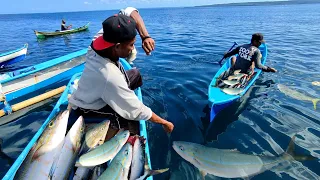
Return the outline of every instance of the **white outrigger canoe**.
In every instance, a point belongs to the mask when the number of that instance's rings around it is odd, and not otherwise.
[[[4,67],[4,66],[12,64],[22,60],[25,58],[27,52],[28,44],[26,43],[23,47],[15,50],[3,53],[0,54],[0,67]]]

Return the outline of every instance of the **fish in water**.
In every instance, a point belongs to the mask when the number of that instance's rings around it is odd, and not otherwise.
[[[53,180],[58,179],[56,180],[63,179],[68,179],[70,171],[71,171],[74,166],[75,160],[77,156],[79,151],[84,130],[84,121],[82,116],[81,115],[73,125],[67,134],[64,141],[64,144],[61,150],[60,155],[56,163],[55,162],[52,168],[52,172],[51,179]]]
[[[232,86],[240,83],[239,81],[233,80],[223,80],[222,82],[227,85],[228,85]]]
[[[243,92],[245,90],[241,88],[222,88],[221,90],[225,93],[231,95],[237,95]]]
[[[35,179],[39,180],[43,179],[47,180],[50,176],[49,174],[54,161],[58,158],[59,154],[64,142],[65,135],[67,130],[67,126],[69,114],[68,110],[59,113],[56,118],[49,122],[49,123],[40,138],[30,151],[22,164],[18,170],[14,179]]]
[[[315,110],[316,110],[317,102],[320,101],[320,99],[310,97],[303,94],[292,89],[291,89],[288,87],[284,85],[280,84],[277,85],[279,90],[286,95],[298,100],[307,101],[311,101],[313,104]]]
[[[298,156],[294,154],[294,142],[295,136],[293,136],[286,151],[278,157],[274,156],[263,156],[244,154],[239,152],[235,150],[219,149],[208,147],[198,144],[188,142],[176,141],[173,142],[173,149],[184,159],[188,161],[200,170],[203,178],[208,174],[226,178],[244,178],[253,176],[280,165],[284,165],[289,166],[291,161],[296,160],[312,160],[317,158],[310,156]]]
[[[129,173],[130,167],[132,160],[132,146],[130,143],[126,143],[122,148],[121,150],[115,157],[112,161],[110,165],[101,175],[98,179],[99,180],[121,180],[128,179],[128,175]]]
[[[85,135],[84,142],[81,147],[80,154],[81,156],[84,152],[85,154],[89,149],[93,148],[101,141],[102,137],[105,137],[107,133],[109,128],[110,122],[109,120],[106,120],[100,123],[95,125],[85,133]]]
[[[320,81],[316,81],[312,82],[312,85],[319,86],[320,86]]]
[[[129,137],[130,133],[128,130],[121,130],[118,134],[108,141],[89,152],[84,154],[80,156],[76,163],[77,168],[78,167],[82,166],[89,167],[99,165],[104,163],[110,160],[116,156],[123,146],[127,141]]]

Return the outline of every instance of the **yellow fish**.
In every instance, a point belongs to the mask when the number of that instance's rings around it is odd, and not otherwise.
[[[316,106],[318,101],[320,101],[320,99],[310,97],[303,94],[292,89],[291,89],[288,87],[284,85],[280,84],[278,84],[278,89],[285,94],[289,96],[298,100],[307,101],[311,101],[313,104],[314,105],[314,109],[316,110]]]

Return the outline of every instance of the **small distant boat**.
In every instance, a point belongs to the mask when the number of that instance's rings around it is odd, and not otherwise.
[[[248,81],[245,87],[232,95],[231,93],[224,93],[227,91],[216,86],[217,81],[221,75],[231,67],[231,56],[219,70],[214,77],[211,82],[208,89],[208,97],[211,108],[210,117],[210,122],[212,122],[217,114],[225,108],[227,107],[244,95],[254,83],[261,73],[263,71],[259,69],[255,69],[255,73],[252,78]],[[267,57],[267,46],[266,44],[262,44],[259,48],[262,54],[261,63],[264,65],[266,61]],[[225,88],[228,89],[230,88]]]
[[[0,67],[4,67],[4,66],[12,64],[22,60],[25,58],[27,52],[28,44],[26,43],[23,47],[12,51],[0,54]]]
[[[61,35],[74,33],[87,30],[89,27],[89,25],[90,23],[87,24],[81,27],[74,29],[66,30],[62,31],[48,32],[41,32],[34,30],[35,33],[38,39],[45,39],[43,38],[54,36]]]

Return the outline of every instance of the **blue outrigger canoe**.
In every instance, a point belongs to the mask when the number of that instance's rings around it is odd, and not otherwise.
[[[249,82],[241,93],[237,95],[230,95],[223,92],[220,88],[215,86],[216,84],[217,79],[220,75],[231,67],[231,57],[230,57],[219,70],[214,77],[211,82],[208,89],[208,94],[209,104],[211,107],[210,118],[210,122],[212,122],[218,113],[230,105],[234,102],[242,97],[254,83],[261,73],[263,71],[259,69],[255,69],[255,74],[249,81]],[[262,44],[259,48],[262,54],[261,63],[264,65],[266,61],[267,57],[267,46],[266,44]]]
[[[27,42],[24,46],[18,49],[11,51],[3,53],[0,54],[0,67],[4,67],[4,66],[12,64],[20,61],[24,59],[25,59],[27,51],[28,46]]]
[[[80,72],[84,69],[85,57],[87,49],[82,50],[78,51],[41,63],[31,67],[26,68],[5,74],[6,78],[1,80],[0,81],[1,89],[6,98],[9,105],[11,101],[43,88],[61,81],[69,80],[72,75],[76,73]],[[0,103],[1,107],[4,103]],[[6,110],[10,111],[10,108]]]
[[[74,75],[73,75],[66,88],[57,102],[49,116],[25,148],[15,161],[4,177],[3,180],[10,180],[14,178],[15,174],[21,165],[31,149],[36,143],[39,138],[44,131],[49,122],[61,111],[65,110],[68,103],[68,95],[70,95],[71,91],[70,87],[73,83],[74,85],[75,80],[80,79],[82,73],[78,73]],[[148,162],[151,169],[150,155],[148,142],[146,126],[146,121],[144,120],[140,120],[140,136],[142,136],[147,139],[146,140],[146,145],[145,150],[148,157]],[[125,70],[131,69],[131,67],[124,59],[120,59],[121,62]],[[134,91],[138,97],[140,101],[142,101],[142,97],[141,90],[142,89],[138,88]],[[152,180],[153,178],[152,176],[148,178],[148,180]]]

